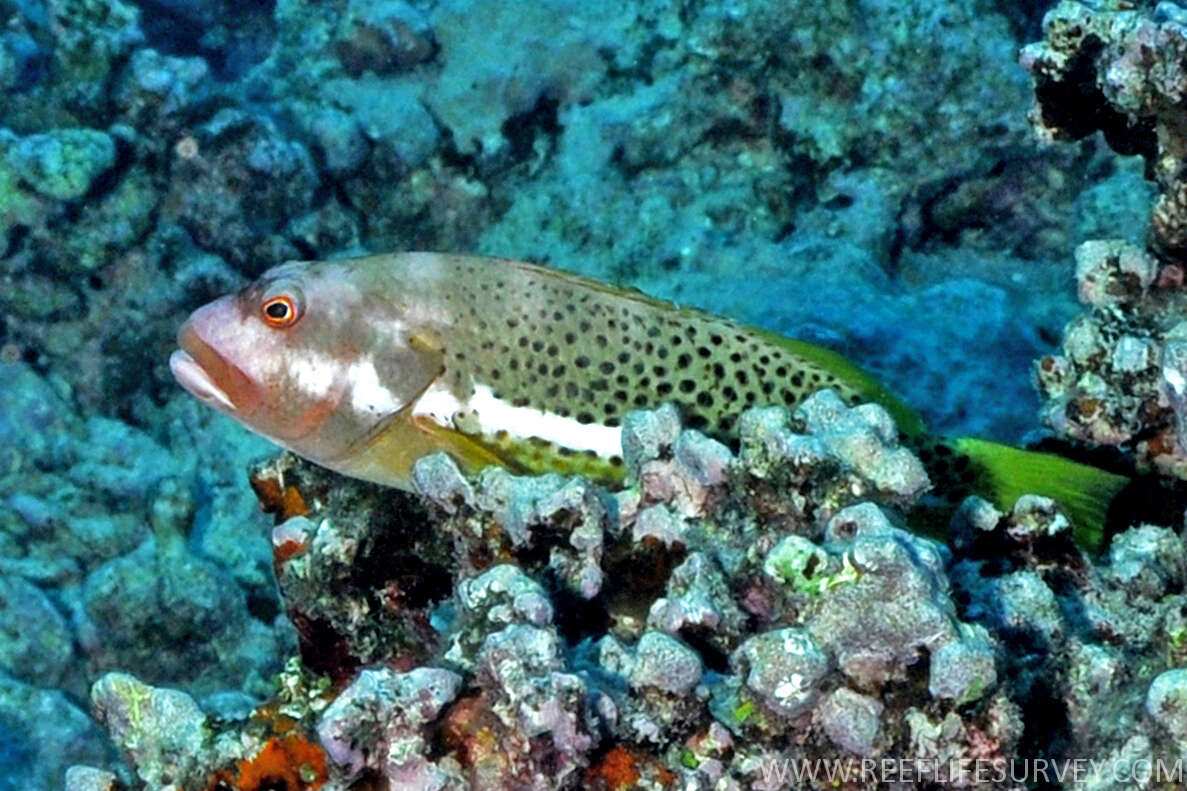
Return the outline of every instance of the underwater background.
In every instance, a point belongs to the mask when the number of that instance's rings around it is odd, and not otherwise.
[[[311,546],[319,517],[363,525],[385,495],[288,459],[314,514],[273,503],[290,531],[276,539],[260,462],[278,450],[184,393],[168,372],[177,327],[192,310],[286,260],[429,249],[526,259],[619,284],[843,352],[918,410],[936,432],[1022,443],[1048,436],[1120,447],[1118,458],[1180,476],[1174,354],[1182,270],[1179,96],[1187,12],[1171,3],[1060,3],[1013,0],[251,0],[0,0],[0,791],[129,787],[239,788],[456,787],[759,787],[757,759],[815,745],[850,755],[1122,757],[1131,762],[1187,745],[1187,678],[1164,676],[1184,660],[1186,559],[1177,520],[1133,530],[1096,564],[1063,538],[1058,550],[1026,536],[1065,531],[1049,504],[1027,503],[1011,514],[964,511],[965,540],[944,548],[857,511],[887,543],[884,581],[832,605],[800,589],[771,598],[786,564],[823,563],[819,590],[845,589],[845,550],[823,549],[828,521],[861,498],[819,494],[826,472],[794,481],[813,508],[735,503],[740,525],[778,513],[783,533],[659,540],[680,552],[620,566],[615,584],[688,611],[619,624],[603,639],[561,621],[572,594],[539,587],[550,554],[538,546],[490,580],[479,563],[455,570],[428,533],[384,539],[436,558],[437,587],[411,595],[408,612],[358,638],[358,606],[318,598],[349,574],[286,571],[285,541]],[[550,651],[535,710],[571,712],[565,723],[488,726],[530,736],[539,766],[473,759],[478,729],[454,707],[450,727],[420,734],[463,688],[494,691],[483,642],[456,624],[485,622],[481,586],[518,594],[490,624],[526,623],[553,636],[547,650],[516,632],[508,656]],[[402,677],[375,695],[399,709],[433,698],[423,721],[402,721],[402,749],[426,758],[380,767],[333,740],[344,725],[310,702],[371,664]],[[447,494],[469,484],[440,475],[400,507],[448,535],[472,534]],[[331,767],[314,745],[234,729],[279,691],[287,718],[319,730]],[[827,446],[850,489],[892,509],[920,492],[858,485],[862,466]],[[310,658],[310,622],[339,625],[353,662]],[[407,681],[435,634],[453,646],[449,674]],[[894,631],[835,620],[898,600]],[[822,437],[851,422],[832,405],[791,428]],[[798,644],[797,665],[784,669],[759,624]],[[793,705],[772,691],[781,672],[810,680]],[[507,526],[496,508],[470,492],[470,519]],[[874,633],[894,648],[876,662],[850,644]],[[549,523],[539,490],[508,489],[536,504],[524,524]],[[734,563],[696,549],[698,540],[735,549]],[[708,495],[679,518],[709,520]],[[786,462],[742,454],[749,471]],[[771,612],[801,612],[799,630]],[[441,762],[456,747],[476,762]],[[370,584],[351,577],[347,599]],[[354,538],[373,555],[382,540]],[[392,725],[380,742],[395,755]]]

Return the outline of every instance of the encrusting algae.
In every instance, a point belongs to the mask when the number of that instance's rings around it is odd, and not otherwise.
[[[1099,546],[1109,502],[1129,479],[1057,457],[972,438],[942,439],[929,435],[920,417],[872,378],[835,352],[590,280],[522,262],[429,253],[406,253],[337,261],[290,262],[270,270],[252,285],[198,309],[181,328],[170,366],[179,382],[204,402],[301,456],[350,476],[409,490],[413,462],[434,451],[447,451],[468,471],[498,464],[515,472],[579,474],[608,485],[623,479],[620,420],[627,411],[672,402],[680,408],[688,425],[729,443],[739,415],[746,407],[777,402],[793,408],[818,389],[832,388],[849,404],[870,400],[884,406],[926,465],[940,499],[952,503],[975,491],[1005,509],[1024,492],[1057,499],[1076,523],[1078,539],[1088,548]]]

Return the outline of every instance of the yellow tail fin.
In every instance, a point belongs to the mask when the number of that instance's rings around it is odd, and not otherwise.
[[[1049,497],[1057,502],[1072,520],[1075,539],[1081,547],[1092,553],[1099,551],[1103,539],[1107,514],[1111,501],[1131,480],[1127,477],[1111,473],[1052,454],[1024,450],[985,440],[973,438],[955,438],[947,441],[957,452],[968,456],[976,467],[979,474],[978,494],[992,500],[998,509],[1009,510],[1019,496],[1030,493]]]

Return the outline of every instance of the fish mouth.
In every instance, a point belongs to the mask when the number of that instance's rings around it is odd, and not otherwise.
[[[171,354],[169,362],[171,371],[177,381],[196,398],[219,411],[234,416],[239,416],[247,404],[251,390],[248,378],[236,367],[226,360],[200,336],[192,319],[184,323],[178,332],[177,338],[178,348]]]
[[[170,370],[177,381],[192,395],[204,403],[226,413],[233,413],[236,407],[227,394],[216,385],[207,373],[187,351],[179,348],[173,351],[169,359]]]

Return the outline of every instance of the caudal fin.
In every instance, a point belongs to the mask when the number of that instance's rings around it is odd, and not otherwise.
[[[1076,541],[1084,550],[1094,553],[1101,548],[1109,506],[1115,496],[1131,482],[1129,478],[1066,459],[1058,455],[1024,450],[978,438],[957,438],[946,441],[954,450],[969,457],[978,471],[978,494],[991,500],[999,509],[1008,510],[1020,496],[1030,493],[1049,497],[1059,504],[1072,521]]]

